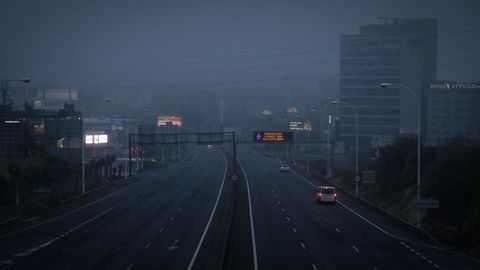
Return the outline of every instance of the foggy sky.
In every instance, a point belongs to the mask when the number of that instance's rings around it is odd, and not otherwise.
[[[444,0],[334,0],[214,1],[207,0],[185,1],[178,0],[168,1],[159,0],[141,1],[113,0],[107,1],[41,0],[1,0],[0,5],[0,79],[10,79],[28,75],[32,77],[31,87],[95,87],[99,89],[169,87],[193,87],[208,88],[210,82],[220,83],[210,87],[240,89],[245,86],[263,88],[278,85],[292,87],[321,84],[322,80],[338,80],[339,35],[358,33],[359,24],[373,24],[383,22],[376,17],[435,17],[439,19],[438,56],[438,78],[462,81],[478,81],[478,67],[480,63],[480,20],[476,17],[480,6],[480,1]]]

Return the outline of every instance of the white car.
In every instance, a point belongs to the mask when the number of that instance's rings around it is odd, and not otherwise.
[[[280,172],[289,172],[290,170],[290,169],[289,165],[283,164],[280,166]]]
[[[315,193],[315,198],[318,204],[319,203],[330,203],[335,204],[337,195],[335,191],[335,187],[331,186],[320,186],[316,192]]]

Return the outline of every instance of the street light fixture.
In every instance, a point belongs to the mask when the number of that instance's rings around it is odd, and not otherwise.
[[[410,92],[413,96],[415,100],[417,107],[417,122],[418,126],[417,137],[417,201],[420,200],[421,175],[420,171],[421,167],[421,106],[418,97],[413,90],[406,86],[402,84],[394,83],[385,83],[385,82],[380,84],[381,89],[382,88],[395,87],[399,87],[404,89]],[[416,215],[417,227],[420,227],[420,213],[418,207],[416,210]]]
[[[333,100],[331,104],[338,105],[336,104],[345,105],[349,107],[354,111],[355,115],[355,143],[356,147],[355,160],[355,178],[358,179],[358,173],[359,168],[358,163],[358,113],[356,109],[350,104],[345,102],[342,102],[337,100]],[[357,197],[358,195],[358,182],[359,181],[355,180],[356,189],[355,191]]]
[[[82,195],[85,194],[85,136],[84,123],[84,119],[82,119],[82,137],[81,142],[82,146],[81,150],[82,154]],[[111,98],[106,98],[102,100],[101,101],[105,102],[111,102]],[[97,100],[95,101],[88,103],[91,104],[92,104],[100,101]]]

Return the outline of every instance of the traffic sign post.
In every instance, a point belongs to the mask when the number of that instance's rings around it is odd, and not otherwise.
[[[355,195],[358,196],[358,183],[359,183],[361,179],[360,180],[360,176],[356,175],[355,177],[354,175],[355,189]]]
[[[439,207],[439,201],[436,199],[425,199],[423,200],[417,200],[415,204],[416,206],[416,208],[423,208],[434,209],[438,209]]]

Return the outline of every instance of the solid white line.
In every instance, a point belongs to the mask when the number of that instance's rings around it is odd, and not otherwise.
[[[222,153],[222,155],[224,159],[225,169],[223,178],[222,183],[219,190],[215,204],[210,216],[209,220],[206,226],[199,242],[193,255],[192,259],[191,259],[189,264],[187,270],[191,270],[203,242],[208,230],[216,210],[222,191],[225,182],[227,171],[227,161],[224,155]],[[160,231],[163,231],[163,227],[162,230]]]
[[[249,206],[250,222],[251,230],[252,244],[254,264],[254,270],[258,270],[258,263],[257,258],[256,243],[254,230],[253,219],[250,191],[249,182],[247,176],[243,167],[241,164],[241,162],[239,162],[240,168],[241,168],[245,178],[247,186],[247,191]]]
[[[425,246],[430,248],[443,251],[448,253],[453,254],[467,258],[480,264],[480,260],[467,255],[443,248],[424,243],[411,240],[395,235],[386,231],[367,219],[362,216],[352,209],[348,207],[344,204],[337,200],[337,202],[348,210],[362,219],[385,234],[393,238],[399,239],[404,241],[413,242],[419,245]],[[317,188],[317,186],[308,180],[304,177],[293,171],[291,171],[292,173],[304,181],[312,186],[312,187]]]
[[[317,270],[317,268],[315,264],[312,264],[312,268],[315,270]]]
[[[28,251],[15,254],[14,256],[27,256],[32,254],[39,250],[48,246],[59,239],[59,237],[55,237],[55,238],[51,240],[36,247],[29,249]]]

